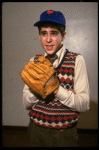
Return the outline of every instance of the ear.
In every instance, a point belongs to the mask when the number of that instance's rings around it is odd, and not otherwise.
[[[66,32],[64,32],[64,34],[62,36],[62,42],[64,40],[66,36]]]

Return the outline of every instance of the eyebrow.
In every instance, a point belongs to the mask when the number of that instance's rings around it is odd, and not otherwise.
[[[58,31],[56,31],[52,30],[51,33],[58,33]]]
[[[53,33],[58,33],[58,31],[57,31],[52,30],[52,31],[49,32]],[[39,33],[47,33],[47,31],[42,31]]]

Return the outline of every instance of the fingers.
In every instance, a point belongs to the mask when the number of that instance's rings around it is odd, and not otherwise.
[[[45,87],[50,85],[51,83],[52,81],[53,83],[54,77],[53,75],[47,82],[45,85]]]

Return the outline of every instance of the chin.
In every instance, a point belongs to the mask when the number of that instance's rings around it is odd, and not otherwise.
[[[55,50],[46,50],[47,54],[52,55],[55,53]]]
[[[53,52],[48,52],[47,50],[47,54],[51,55],[55,53]]]

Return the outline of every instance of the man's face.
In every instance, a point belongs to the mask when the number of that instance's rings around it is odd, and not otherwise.
[[[62,36],[59,30],[55,28],[47,27],[48,28],[42,27],[40,33],[40,37],[41,43],[43,47],[47,53],[47,54],[51,55],[55,53],[61,46],[62,44],[61,43],[65,38],[65,34]]]

